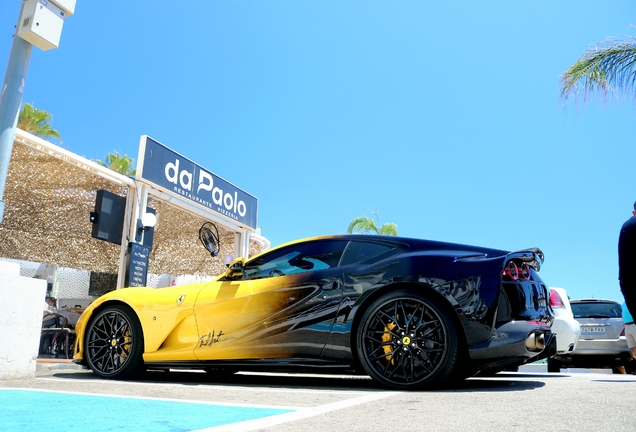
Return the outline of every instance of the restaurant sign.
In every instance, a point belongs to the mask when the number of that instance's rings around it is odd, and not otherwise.
[[[136,177],[154,185],[161,190],[196,203],[238,223],[255,229],[257,225],[257,198],[230,183],[151,138],[147,136],[142,136],[140,146]]]

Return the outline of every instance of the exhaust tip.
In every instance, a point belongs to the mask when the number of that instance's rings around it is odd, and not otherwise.
[[[540,351],[545,349],[545,334],[543,333],[531,332],[527,337],[525,342],[526,348],[530,351]]]
[[[543,333],[541,333],[535,338],[536,342],[536,348],[541,350],[545,349],[545,334]]]

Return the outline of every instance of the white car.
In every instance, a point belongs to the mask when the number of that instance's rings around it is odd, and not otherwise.
[[[556,333],[557,343],[557,350],[556,357],[574,351],[578,343],[581,333],[580,323],[574,317],[567,292],[564,288],[550,287],[550,302],[555,318],[551,328],[553,333]],[[560,372],[560,364],[555,358],[547,358],[548,368],[548,372]]]
[[[622,319],[622,308],[620,303],[614,300],[604,299],[582,299],[571,301],[571,306],[575,319],[581,323],[581,337],[574,351],[561,355],[557,354],[552,357],[553,365],[571,368],[611,368],[613,373],[625,373],[625,366],[632,368],[633,352],[628,346],[625,336],[625,329]]]

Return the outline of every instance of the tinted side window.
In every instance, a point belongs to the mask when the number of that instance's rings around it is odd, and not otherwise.
[[[359,262],[372,259],[373,258],[378,257],[396,248],[397,245],[381,243],[355,241],[351,241],[346,249],[341,265],[345,265]]]
[[[266,278],[332,268],[337,266],[345,248],[347,241],[342,240],[326,241],[314,241],[292,245],[272,252],[256,259],[246,263],[243,279],[251,279]]]

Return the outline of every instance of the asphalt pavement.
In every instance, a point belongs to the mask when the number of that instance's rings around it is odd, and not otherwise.
[[[526,431],[547,430],[570,431],[636,431],[636,375],[613,375],[610,370],[564,370],[560,373],[547,373],[544,364],[523,365],[517,373],[500,373],[493,377],[473,377],[451,389],[432,391],[404,392],[384,390],[367,377],[294,374],[268,374],[242,373],[229,377],[218,377],[201,372],[187,371],[153,372],[136,381],[116,381],[99,379],[93,373],[67,361],[40,361],[37,366],[35,379],[0,381],[0,430],[110,431],[121,430],[165,431],[308,431],[321,430],[344,431],[403,430],[496,431]]]

